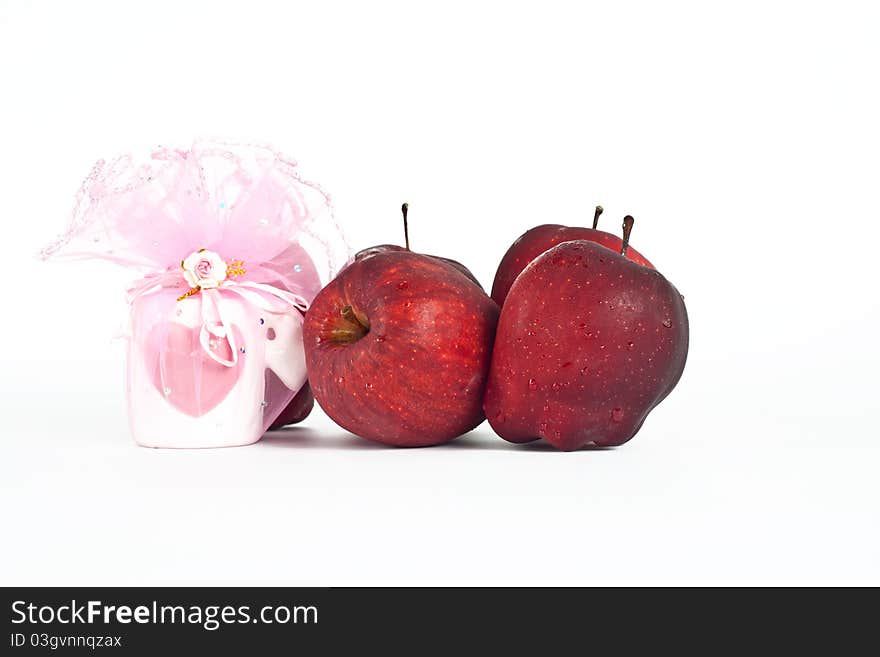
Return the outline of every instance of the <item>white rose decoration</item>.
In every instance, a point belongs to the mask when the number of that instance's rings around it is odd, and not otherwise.
[[[191,254],[182,261],[183,275],[187,283],[193,288],[209,289],[216,288],[227,278],[227,264],[217,253],[202,249]]]

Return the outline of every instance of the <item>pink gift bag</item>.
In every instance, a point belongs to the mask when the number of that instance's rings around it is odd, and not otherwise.
[[[302,340],[302,317],[313,297],[348,260],[349,248],[332,214],[328,197],[315,185],[300,178],[294,162],[265,146],[198,141],[190,150],[158,149],[142,164],[125,155],[110,162],[99,161],[81,188],[68,232],[42,252],[41,257],[104,258],[139,271],[141,276],[128,291],[131,304],[127,360],[127,395],[131,431],[137,443],[151,447],[214,447],[250,444],[258,440],[307,380]]]

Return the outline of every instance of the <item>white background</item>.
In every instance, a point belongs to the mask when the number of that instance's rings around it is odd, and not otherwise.
[[[740,2],[490,3],[187,3],[0,2],[0,257],[2,285],[0,408],[2,412],[0,584],[342,585],[346,584],[880,584],[880,451],[876,426],[879,310],[875,250],[880,234],[880,99],[877,74],[880,22],[876,3]],[[417,450],[384,449],[345,433],[316,410],[303,427],[244,448],[198,451],[138,449],[128,437],[122,387],[122,344],[113,340],[123,322],[126,273],[105,264],[39,264],[33,254],[64,228],[74,193],[95,159],[163,144],[186,146],[197,135],[267,140],[299,159],[303,174],[329,189],[354,247],[400,241],[398,207],[409,200],[413,248],[462,260],[488,288],[499,260],[514,238],[538,223],[586,224],[597,202],[605,206],[604,228],[615,231],[626,212],[637,218],[633,241],[685,295],[691,321],[691,352],[682,381],[630,444],[612,451],[568,453],[506,444],[485,425],[449,446]]]

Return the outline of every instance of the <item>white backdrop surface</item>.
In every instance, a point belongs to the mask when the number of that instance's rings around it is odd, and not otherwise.
[[[0,206],[3,320],[0,324],[0,523],[0,584],[338,585],[343,584],[880,584],[880,449],[876,419],[880,298],[872,255],[880,234],[880,89],[876,82],[880,10],[872,3],[741,2],[724,8],[712,3],[266,2],[34,3],[0,1]],[[630,444],[616,450],[569,453],[506,444],[486,425],[447,446],[409,451],[378,447],[338,429],[317,409],[304,425],[245,448],[197,451],[137,449],[128,436],[122,382],[123,289],[130,275],[106,264],[39,264],[33,255],[64,228],[74,192],[96,158],[163,145],[186,145],[200,135],[269,141],[298,160],[304,175],[327,188],[354,248],[400,240],[398,205],[409,200],[412,248],[461,260],[490,288],[496,265],[514,238],[536,223],[588,224],[595,203],[604,205],[603,227],[612,231],[626,212],[637,217],[632,241],[685,295],[691,322],[691,351],[682,381]]]

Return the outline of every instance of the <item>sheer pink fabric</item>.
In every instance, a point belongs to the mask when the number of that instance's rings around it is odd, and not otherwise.
[[[137,442],[151,446],[195,447],[246,444],[258,440],[307,379],[302,346],[302,313],[317,293],[348,260],[349,250],[324,191],[299,176],[295,163],[265,145],[197,142],[188,150],[160,148],[141,164],[129,156],[98,162],[79,191],[69,230],[40,254],[44,258],[102,258],[139,271],[142,277],[130,287],[131,313],[127,375],[130,424]],[[182,261],[200,248],[217,255],[226,265],[241,260],[243,273],[232,273],[215,288],[192,291],[183,274]]]

